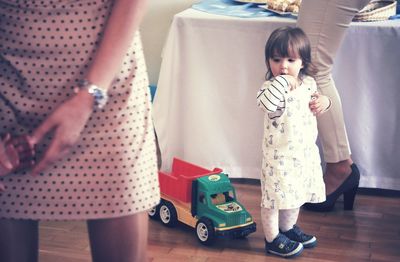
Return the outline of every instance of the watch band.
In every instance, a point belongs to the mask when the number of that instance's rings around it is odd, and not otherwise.
[[[86,90],[89,94],[93,96],[94,100],[94,108],[97,109],[102,109],[106,104],[108,100],[108,95],[106,90],[95,85],[89,81],[85,79],[81,80],[80,80],[78,84],[79,90]]]

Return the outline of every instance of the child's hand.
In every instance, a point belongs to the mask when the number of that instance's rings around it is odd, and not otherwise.
[[[325,112],[329,109],[331,105],[331,101],[329,98],[329,97],[322,95],[316,92],[312,95],[311,100],[309,103],[309,107],[311,111],[312,111],[314,115],[318,116]]]
[[[290,75],[280,75],[288,82],[289,86],[289,90],[291,91],[295,89],[300,85],[298,79]]]

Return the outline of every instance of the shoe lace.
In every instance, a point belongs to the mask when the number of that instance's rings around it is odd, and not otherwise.
[[[303,232],[301,230],[298,226],[294,225],[292,231],[299,239],[300,240],[302,241],[307,240],[308,236]]]

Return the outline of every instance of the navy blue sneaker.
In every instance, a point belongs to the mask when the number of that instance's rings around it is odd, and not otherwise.
[[[301,243],[304,247],[305,248],[311,248],[316,246],[317,244],[317,240],[315,236],[310,235],[306,234],[303,232],[301,230],[298,226],[294,225],[293,228],[285,232],[282,232],[281,230],[281,235],[282,234],[289,238],[290,240],[295,241]]]
[[[287,258],[291,258],[300,255],[303,250],[303,246],[301,243],[294,241],[291,240],[283,234],[279,233],[277,237],[270,243],[266,241],[265,242],[265,249],[267,253],[270,253],[279,256]]]

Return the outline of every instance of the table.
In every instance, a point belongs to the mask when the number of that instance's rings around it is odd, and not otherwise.
[[[154,122],[160,145],[164,170],[170,170],[173,157],[178,157],[208,168],[220,167],[233,178],[250,178],[259,179],[262,154],[261,147],[263,124],[263,114],[256,105],[256,92],[264,80],[265,68],[263,51],[266,39],[275,28],[287,25],[295,25],[295,19],[280,17],[252,18],[247,19],[209,14],[191,9],[188,9],[174,16],[164,48],[159,80],[154,101]],[[336,58],[333,74],[342,99],[353,158],[362,171],[360,187],[400,190],[400,173],[397,168],[400,152],[400,144],[398,140],[400,136],[400,20],[365,23],[352,23]]]

